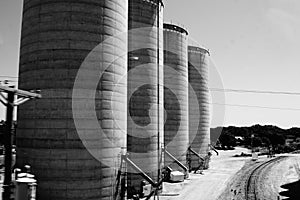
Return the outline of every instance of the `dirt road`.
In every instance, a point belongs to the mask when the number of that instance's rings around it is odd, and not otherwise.
[[[266,158],[262,158],[258,161],[248,161],[245,165],[230,181],[224,192],[220,195],[218,199],[227,200],[243,200],[247,199],[251,200],[253,199],[257,200],[262,199],[284,199],[285,197],[281,196],[279,193],[285,190],[281,187],[285,184],[294,182],[300,179],[300,175],[298,170],[296,166],[299,166],[300,162],[300,155],[290,155],[286,154],[286,155],[277,156],[276,160],[271,160]]]

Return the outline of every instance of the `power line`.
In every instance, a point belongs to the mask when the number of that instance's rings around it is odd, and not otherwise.
[[[8,76],[0,75],[0,78],[5,78],[18,79],[20,77]]]
[[[227,92],[244,93],[253,93],[264,94],[281,95],[295,95],[300,96],[300,92],[293,92],[277,91],[270,91],[254,90],[249,90],[233,89],[229,89],[213,88],[208,88],[212,91],[221,92]]]
[[[243,93],[250,93],[263,94],[280,95],[291,95],[300,96],[300,92],[295,92],[277,91],[259,90],[253,90],[235,89],[231,89],[213,88],[209,88],[210,91],[219,92],[226,92]],[[8,78],[13,79],[17,79],[20,77],[10,76],[1,76],[0,74],[0,78]],[[6,81],[15,82],[19,82],[16,80],[8,80]],[[3,79],[3,81],[5,80],[7,79]]]
[[[266,109],[280,110],[295,111],[300,111],[300,108],[289,108],[273,107],[261,106],[253,105],[249,105],[235,104],[231,104],[215,103],[211,103],[209,104],[216,105],[224,106],[239,107],[253,108]]]

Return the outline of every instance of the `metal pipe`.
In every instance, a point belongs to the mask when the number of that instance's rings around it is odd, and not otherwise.
[[[120,167],[117,174],[117,180],[115,193],[114,200],[118,200],[117,199],[119,192],[119,188],[121,176],[123,164],[123,160],[121,158],[121,162]]]
[[[154,190],[149,194],[145,200],[149,200],[152,196],[156,194],[157,191],[162,184],[165,179],[165,177],[161,179],[160,179],[158,183],[156,185]]]
[[[216,152],[217,156],[219,155],[219,152],[215,149],[213,145],[210,144],[211,149]]]
[[[123,158],[132,168],[139,173],[141,173],[139,174],[154,187],[156,187],[157,183],[153,181],[154,180],[150,177],[144,172],[133,162],[126,156],[123,156]]]
[[[134,162],[129,159],[127,154],[123,152],[123,154],[121,158],[121,162],[126,161],[126,163],[130,165],[132,167],[147,181],[155,188],[147,197],[146,200],[151,198],[152,196],[156,194],[157,191],[162,184],[165,179],[165,177],[161,179],[158,180],[158,182],[154,182],[151,177],[150,177],[141,170]],[[122,163],[120,168],[121,170],[122,165]],[[123,195],[120,196],[123,197]],[[119,178],[119,175],[118,176]]]
[[[203,161],[204,161],[204,158],[202,157],[190,147],[187,149],[192,153]]]
[[[170,158],[180,167],[185,171],[185,176],[188,177],[188,168],[177,159],[164,148],[163,149],[163,150],[168,157],[169,155],[169,159]]]

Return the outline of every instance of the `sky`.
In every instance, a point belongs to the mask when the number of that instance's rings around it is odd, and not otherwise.
[[[298,53],[300,49],[300,1],[293,0],[179,0],[165,0],[165,7],[164,11],[165,21],[182,25],[189,31],[189,37],[210,49],[212,59],[222,79],[224,89],[258,90],[296,92],[300,92],[300,57]],[[22,5],[22,0],[0,0],[0,76],[11,76],[16,77],[18,73],[19,51]],[[212,127],[223,125],[248,126],[256,124],[266,124],[275,125],[285,128],[300,126],[300,110],[282,110],[245,107],[225,106],[225,118],[222,124],[218,123],[212,123]],[[226,102],[216,98],[212,100],[215,103],[269,107],[300,109],[300,95],[283,95],[232,93],[226,92]],[[209,84],[211,88],[220,87],[216,82],[212,70]],[[4,106],[0,106],[0,119],[5,118]],[[213,105],[213,109],[219,109],[220,105]],[[220,116],[211,116],[215,119]]]

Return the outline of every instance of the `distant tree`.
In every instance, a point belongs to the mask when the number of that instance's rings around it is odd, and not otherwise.
[[[258,124],[250,127],[236,127],[232,126],[226,127],[219,127],[211,130],[211,136],[214,140],[212,141],[217,141],[217,138],[222,130],[222,134],[220,137],[220,144],[224,147],[234,147],[236,142],[235,137],[240,136],[244,138],[243,145],[247,147],[251,147],[251,141],[254,146],[262,146],[271,147],[276,152],[283,151],[289,148],[284,148],[286,136],[289,135],[296,137],[300,137],[300,128],[282,129],[276,126],[268,125],[263,126]],[[251,137],[252,134],[255,134],[255,138],[260,138],[252,141]],[[300,147],[294,146],[298,149]]]
[[[225,148],[225,147],[230,148],[235,147],[236,145],[236,140],[234,136],[235,135],[233,135],[229,133],[224,131],[224,133],[223,131],[219,139],[220,142],[222,147]]]
[[[262,137],[262,142],[263,146],[269,147],[271,143],[270,139],[267,137]]]
[[[253,140],[253,144],[252,142],[253,146],[254,147],[258,147],[262,146],[262,142],[263,143],[261,138],[259,137],[254,137]]]
[[[248,136],[244,138],[244,145],[247,147],[251,147],[251,136]]]
[[[285,143],[285,137],[283,135],[275,134],[273,135],[271,135],[269,139],[270,139],[270,141],[273,146],[284,145]]]

